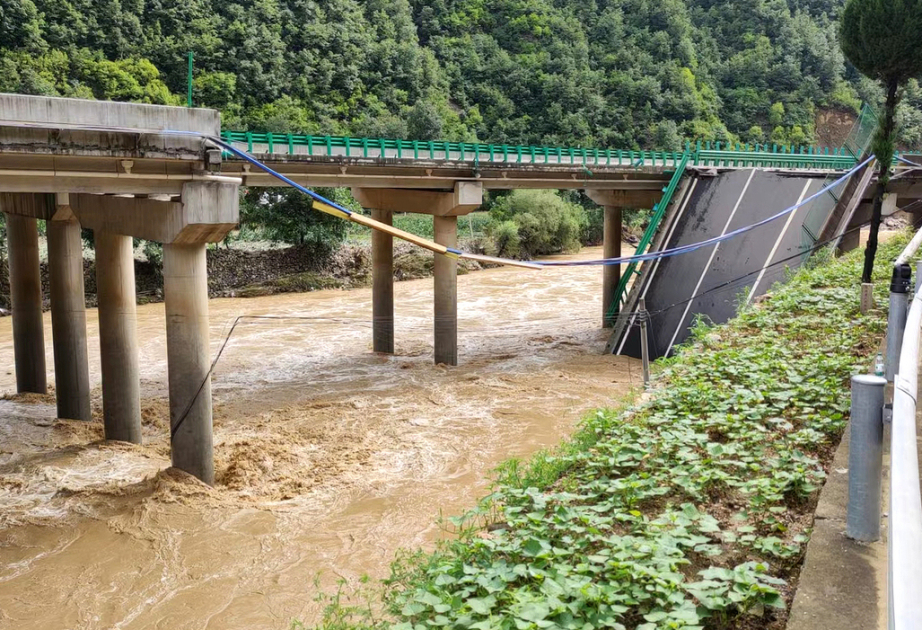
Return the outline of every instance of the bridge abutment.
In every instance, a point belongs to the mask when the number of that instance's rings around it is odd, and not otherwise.
[[[209,484],[214,482],[212,407],[210,380],[208,302],[206,258],[206,244],[164,244],[163,268],[167,342],[172,464]]]
[[[434,360],[436,364],[458,365],[457,320],[457,259],[434,253]],[[457,248],[457,216],[434,216],[434,234],[436,243],[452,248]]]
[[[43,321],[42,316],[42,291],[40,275],[37,223],[35,218],[17,213],[22,209],[16,206],[29,204],[34,194],[10,194],[3,195],[3,209],[6,213],[12,310],[12,321],[17,392],[47,393]]]
[[[86,312],[84,286],[83,247],[81,236],[81,228],[67,204],[66,195],[58,195],[55,214],[47,223],[50,296],[57,416],[63,418],[88,421],[92,418],[91,411],[87,343]]]
[[[373,313],[373,352],[393,354],[394,350],[394,286],[393,263],[393,236],[375,229],[372,233],[372,270],[373,282],[372,291]],[[372,209],[372,218],[387,225],[393,225],[393,215],[392,211]]]
[[[96,270],[104,423],[106,439],[142,443],[141,422],[138,339],[133,242],[131,236],[95,231],[94,236],[96,259]]]

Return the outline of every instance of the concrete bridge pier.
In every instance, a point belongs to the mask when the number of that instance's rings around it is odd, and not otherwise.
[[[6,215],[12,308],[15,370],[18,392],[47,393],[43,323],[42,318],[42,293],[39,260],[37,222],[34,216],[30,216],[34,206],[41,203],[40,195],[4,193],[2,197],[2,208]]]
[[[67,194],[60,194],[56,196],[48,195],[50,201],[56,201],[53,216],[46,224],[47,228],[50,291],[57,414],[59,418],[89,421],[91,417],[84,282],[83,251],[80,225],[70,209]]]
[[[374,229],[372,233],[372,268],[373,284],[372,291],[373,313],[373,352],[393,354],[394,350],[394,286],[393,263],[393,236]],[[388,225],[393,224],[393,213],[388,210],[372,209],[372,218]]]
[[[214,483],[212,408],[210,377],[207,269],[205,243],[189,244],[165,244],[163,258],[164,293],[166,323],[171,430],[171,453],[173,466],[190,473],[209,484]]]
[[[622,227],[622,217],[624,208],[652,208],[662,196],[662,192],[642,190],[586,190],[587,195],[596,203],[603,207],[604,216],[603,233],[603,257],[607,259],[621,257]],[[602,288],[602,315],[603,327],[607,328],[615,325],[615,318],[609,318],[608,313],[617,296],[617,288],[621,279],[620,265],[604,265],[603,269]]]
[[[122,355],[124,380],[117,391],[110,390],[112,404],[126,411],[114,420],[113,435],[122,430],[140,440],[140,417],[134,415],[138,399],[137,342],[135,338],[135,313],[132,236],[164,244],[163,266],[170,408],[172,464],[211,485],[214,481],[207,272],[206,263],[206,243],[220,241],[236,226],[239,216],[238,179],[216,178],[183,184],[181,199],[167,201],[151,198],[90,195],[71,195],[72,206],[82,224],[97,231],[98,269],[111,284],[108,302],[103,302],[103,282],[99,282],[101,332],[109,325],[103,322],[105,312],[118,317],[117,331],[110,334],[114,345],[110,357]],[[104,370],[104,405],[107,396]],[[100,266],[99,255],[107,258]]]
[[[622,208],[607,206],[604,208],[603,231],[603,257],[607,259],[621,257],[622,226]],[[617,297],[617,288],[621,279],[620,265],[604,265],[603,270],[603,327],[613,327],[615,323],[615,317],[609,317],[610,310]]]
[[[353,197],[364,207],[372,210],[374,218],[391,217],[393,212],[408,212],[433,215],[435,242],[453,248],[457,245],[457,217],[470,213],[480,207],[483,201],[483,186],[481,182],[458,181],[452,191],[370,188],[352,188]],[[457,260],[435,253],[434,267],[434,360],[436,364],[458,365],[457,337]],[[374,347],[376,351],[393,352],[393,280],[392,237],[374,232],[373,237],[374,287],[373,294]]]
[[[457,322],[457,259],[434,253],[434,363],[454,366],[458,365]],[[457,216],[434,216],[434,234],[436,243],[452,248],[457,248]]]
[[[138,443],[142,442],[139,371],[139,360],[134,262],[132,237],[98,230],[94,234],[96,257],[96,270],[104,426],[106,439]]]

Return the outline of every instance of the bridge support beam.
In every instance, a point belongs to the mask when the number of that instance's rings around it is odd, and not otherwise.
[[[372,246],[373,284],[372,291],[373,313],[373,352],[393,354],[394,350],[394,287],[393,264],[393,236],[376,230],[372,234]],[[392,211],[373,209],[371,218],[388,225],[392,225],[393,215]]]
[[[3,208],[6,213],[12,309],[12,319],[16,379],[18,392],[47,393],[47,388],[42,311],[42,292],[39,261],[37,223],[35,218],[12,213],[18,210],[17,205],[29,203],[33,195],[23,194],[6,194],[3,199]]]
[[[139,367],[134,261],[132,237],[99,231],[94,233],[96,259],[96,270],[104,424],[106,439],[138,443],[142,442],[141,423]]]
[[[208,294],[205,243],[197,244],[165,244],[163,260],[164,294],[166,321],[172,465],[191,474],[208,484],[214,484],[212,405],[209,369],[209,349]]]
[[[457,260],[443,255],[434,254],[434,360],[436,364],[458,365],[457,323]],[[456,249],[457,243],[457,216],[434,216],[434,233],[436,243]]]
[[[49,274],[57,412],[58,418],[91,421],[91,412],[87,348],[86,316],[84,286],[83,251],[79,225],[67,205],[66,195],[59,195],[61,202],[52,220],[47,222]]]

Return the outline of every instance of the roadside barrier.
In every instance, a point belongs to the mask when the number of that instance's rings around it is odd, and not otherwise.
[[[912,270],[908,262],[922,244],[921,230],[894,263],[890,297],[890,312],[888,317],[886,378],[869,375],[859,375],[852,378],[852,394],[849,463],[849,494],[846,535],[862,542],[880,538],[883,435],[886,416],[890,415],[890,495],[888,513],[888,625],[891,630],[922,630],[922,504],[916,423],[920,337],[922,330],[922,262],[917,267],[915,293],[910,292]],[[892,414],[884,406],[887,382],[893,382]]]

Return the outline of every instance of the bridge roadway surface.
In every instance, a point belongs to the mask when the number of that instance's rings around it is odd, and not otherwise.
[[[804,235],[803,222],[812,209],[823,205],[827,201],[822,197],[790,214],[790,220],[781,218],[736,238],[680,256],[660,260],[654,274],[644,273],[640,287],[650,313],[650,347],[653,358],[668,355],[675,346],[686,339],[696,316],[704,315],[714,322],[722,323],[734,316],[739,299],[746,301],[764,293],[778,280],[784,278],[785,268],[797,268],[803,260],[798,258],[777,264],[813,247],[813,240]],[[668,249],[698,242],[753,224],[797,203],[819,191],[826,181],[822,178],[794,177],[750,169],[722,173],[715,177],[694,177],[663,230],[669,235],[662,248]],[[633,326],[618,347],[618,352],[639,357],[639,329]],[[825,212],[831,210],[831,204],[826,203]]]

